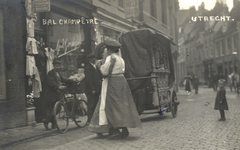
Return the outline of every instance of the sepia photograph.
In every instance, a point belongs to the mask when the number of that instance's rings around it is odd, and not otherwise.
[[[157,150],[240,150],[240,0],[0,0],[0,150]]]

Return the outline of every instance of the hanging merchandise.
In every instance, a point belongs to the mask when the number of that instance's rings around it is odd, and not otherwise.
[[[39,72],[36,66],[35,65],[34,71],[35,69],[35,75],[32,81],[32,85],[33,93],[34,98],[39,98],[40,97],[40,93],[42,90],[41,80],[40,77]]]
[[[30,18],[32,19],[26,18],[27,25],[27,29],[28,37],[32,37],[33,39],[34,35],[34,19]]]
[[[35,70],[34,69],[36,66],[35,60],[34,56],[31,56],[27,55],[26,58],[26,75],[31,77],[32,79],[33,75],[35,75],[36,72],[34,72]]]
[[[46,73],[46,74],[53,69],[53,64],[52,63],[55,57],[55,51],[51,48],[47,47],[49,48],[45,48],[45,53],[47,57]]]
[[[39,74],[39,72],[37,68],[35,63],[35,59],[34,56],[31,56],[27,55],[26,58],[26,74],[28,77],[28,83],[30,87],[32,84],[33,94],[35,98],[39,98],[40,97],[40,93],[42,90],[41,80]]]
[[[27,40],[26,47],[26,51],[28,51],[28,54],[31,54],[29,55],[34,54],[38,54],[37,47],[37,43],[35,42],[37,42],[34,38],[28,37]]]

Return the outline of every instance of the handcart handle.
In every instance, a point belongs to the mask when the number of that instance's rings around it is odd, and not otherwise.
[[[125,79],[128,80],[135,80],[144,79],[153,78],[157,78],[159,77],[149,76],[145,76],[147,77],[143,77],[129,78]]]

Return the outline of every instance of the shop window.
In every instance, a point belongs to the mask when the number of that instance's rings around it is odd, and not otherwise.
[[[161,0],[161,7],[162,5],[161,10],[162,14],[161,12],[162,16],[162,23],[167,24],[167,4],[166,6],[167,1],[165,0]]]
[[[76,25],[72,24],[74,25],[68,25],[68,31],[70,32],[74,32],[75,34],[78,30],[78,27],[80,26]]]
[[[157,15],[156,10],[157,12],[156,7],[156,0],[151,0],[150,3],[151,16],[155,18],[157,18]]]
[[[6,84],[5,79],[5,67],[4,52],[4,42],[3,27],[3,15],[1,10],[0,12],[0,100],[5,100],[6,98],[6,86],[5,82]]]

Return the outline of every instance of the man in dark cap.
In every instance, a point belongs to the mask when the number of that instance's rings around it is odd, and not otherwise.
[[[52,128],[54,129],[56,128],[56,124],[53,117],[53,108],[55,104],[59,99],[59,91],[66,89],[66,86],[63,85],[63,83],[69,84],[73,83],[74,80],[66,79],[60,75],[62,74],[58,73],[61,71],[61,64],[60,60],[56,59],[53,62],[54,69],[48,72],[47,77],[48,86],[47,86],[45,98],[47,102],[47,115],[45,119],[43,121],[45,127],[48,131],[48,123],[51,122],[52,124]]]
[[[87,56],[89,60],[89,62],[86,66],[84,71],[85,77],[85,93],[88,99],[88,123],[89,123],[91,119],[96,106],[98,102],[101,89],[101,75],[99,71],[96,67],[95,62],[96,60],[93,53],[92,53]]]
[[[119,49],[121,46],[121,44],[119,42],[115,41],[106,40],[105,43],[106,47],[110,47]]]

